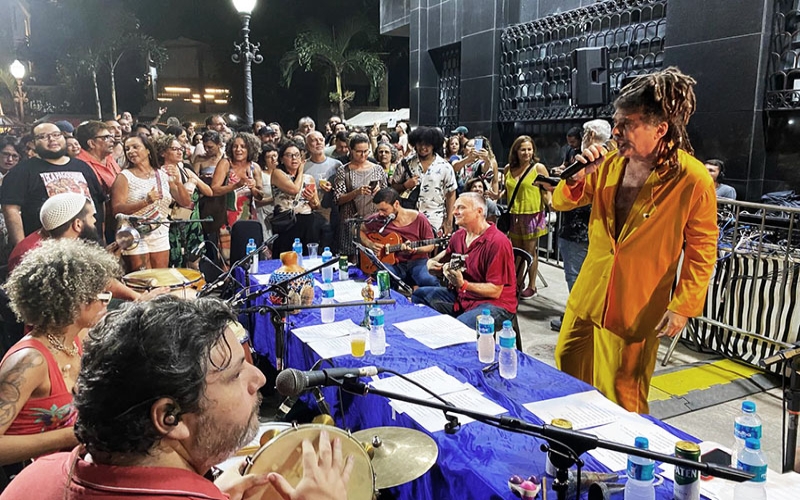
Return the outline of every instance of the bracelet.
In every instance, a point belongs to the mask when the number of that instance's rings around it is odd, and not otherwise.
[[[464,280],[462,285],[459,289],[459,293],[464,293],[467,291],[467,287],[468,283],[466,280]]]

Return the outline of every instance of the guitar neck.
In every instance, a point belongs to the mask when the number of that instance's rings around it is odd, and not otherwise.
[[[412,242],[405,242],[411,248],[417,248],[434,244],[438,243],[443,240],[439,238],[432,238],[434,239],[429,239]],[[402,249],[402,244],[395,245],[390,245],[388,248],[388,253],[393,253],[398,251]]]

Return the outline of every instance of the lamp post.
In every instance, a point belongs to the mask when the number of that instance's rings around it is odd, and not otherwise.
[[[23,89],[22,82],[26,72],[25,67],[19,60],[15,60],[10,66],[9,68],[12,75],[16,80],[17,86],[16,92],[14,95],[14,100],[17,104],[17,112],[19,121],[24,123],[24,103],[28,101],[27,96]]]
[[[255,44],[251,43],[249,37],[250,29],[249,25],[252,11],[255,6],[257,0],[233,0],[234,7],[236,8],[242,19],[242,34],[244,39],[242,43],[234,43],[235,51],[232,57],[232,61],[237,64],[243,61],[244,71],[245,113],[245,118],[248,125],[252,125],[254,120],[253,115],[253,107],[252,84],[251,63],[260,64],[263,60],[263,56],[259,53],[260,47],[260,43]]]

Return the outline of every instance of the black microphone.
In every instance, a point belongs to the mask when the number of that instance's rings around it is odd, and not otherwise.
[[[205,254],[205,249],[206,241],[203,241],[197,245],[194,249],[187,253],[187,257],[189,261],[194,261],[198,259]]]
[[[286,369],[280,372],[276,378],[276,389],[281,395],[288,396],[295,396],[310,388],[322,386],[337,385],[336,381],[348,375],[353,375],[357,377],[367,377],[376,375],[383,372],[383,369],[373,366],[357,368],[335,368],[318,371],[303,371],[295,369]]]
[[[585,163],[575,160],[572,164],[564,169],[559,176],[562,179],[567,179],[571,177],[581,170],[585,168],[590,164],[598,162],[602,157],[598,158],[597,157],[593,163],[588,161]],[[614,143],[610,140],[605,143],[600,145],[608,150],[613,147]]]
[[[396,214],[392,213],[393,214],[389,214],[386,218],[386,220],[382,226],[378,231],[379,234],[383,234],[384,231],[392,221],[396,219]]]
[[[298,393],[287,397],[279,406],[275,416],[275,420],[282,421],[292,409],[297,402],[301,393],[305,391],[301,391]],[[312,367],[312,371],[318,369],[324,359],[319,359]],[[328,411],[327,414],[330,414],[330,410],[324,400],[324,398],[321,394],[314,394],[319,397],[317,398],[318,406],[320,398],[325,403]]]

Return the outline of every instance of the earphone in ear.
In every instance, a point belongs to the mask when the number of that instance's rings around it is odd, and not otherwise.
[[[163,419],[163,424],[167,426],[173,426],[177,425],[180,419],[180,406],[176,404],[169,404],[166,410],[166,414]]]
[[[174,426],[178,424],[176,415],[170,413],[165,416],[163,420],[164,425],[169,426]]]

